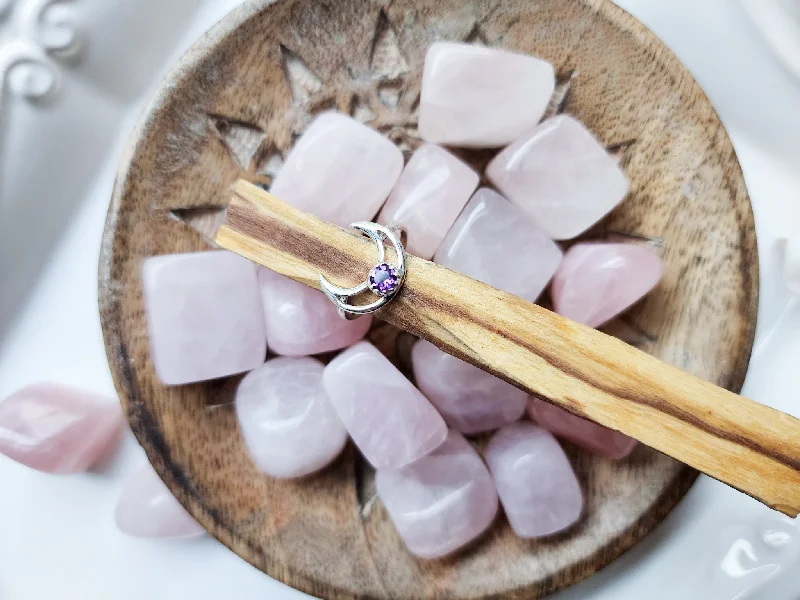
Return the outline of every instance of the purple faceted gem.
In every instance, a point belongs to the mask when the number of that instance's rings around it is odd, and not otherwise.
[[[375,293],[381,296],[387,296],[393,293],[397,288],[399,281],[395,268],[388,264],[384,263],[380,263],[371,270],[368,277],[370,289]]]

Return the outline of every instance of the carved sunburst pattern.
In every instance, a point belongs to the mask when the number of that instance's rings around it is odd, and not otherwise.
[[[327,80],[321,79],[313,65],[308,64],[295,50],[283,44],[279,44],[279,52],[286,83],[292,98],[291,107],[283,114],[276,116],[292,134],[291,139],[283,137],[273,139],[257,126],[228,116],[210,115],[217,133],[242,171],[242,175],[267,188],[279,170],[295,139],[301,135],[315,115],[325,110],[335,109],[345,113],[385,134],[397,144],[407,158],[421,142],[416,130],[417,115],[419,103],[419,77],[413,77],[408,62],[398,44],[397,35],[385,12],[379,10],[368,61],[369,71],[365,73],[355,73],[350,66],[345,66]]]
[[[317,113],[330,109],[336,109],[377,130],[396,143],[407,159],[422,142],[417,129],[420,94],[420,75],[412,70],[398,43],[398,36],[385,11],[381,9],[378,14],[368,60],[369,71],[357,74],[351,66],[345,66],[326,81],[316,74],[316,69],[283,43],[279,45],[283,71],[292,99],[291,109],[276,118],[285,121],[292,134],[292,140],[272,139],[259,127],[231,117],[210,115],[216,131],[245,175],[266,189],[280,168],[295,139],[302,133]],[[578,72],[572,70],[558,74],[555,91],[543,118],[548,118],[563,111]],[[457,153],[481,171],[498,150],[470,150],[456,149]],[[476,44],[492,45],[477,22],[463,41]],[[627,151],[636,140],[627,140],[609,145],[609,152],[624,163]]]

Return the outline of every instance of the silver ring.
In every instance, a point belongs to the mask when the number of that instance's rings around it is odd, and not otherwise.
[[[341,288],[330,283],[323,275],[319,276],[320,288],[331,301],[337,306],[339,315],[348,320],[377,311],[388,303],[399,292],[404,280],[406,255],[400,237],[403,233],[396,228],[391,228],[369,222],[357,222],[350,225],[377,243],[377,261],[364,282],[352,288]],[[361,305],[350,304],[349,299],[368,290],[372,292],[380,298],[372,303]],[[392,265],[385,262],[385,240],[389,241],[396,251],[398,264]]]

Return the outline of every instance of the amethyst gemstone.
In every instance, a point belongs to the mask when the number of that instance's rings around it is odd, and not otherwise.
[[[369,285],[371,290],[375,293],[381,296],[387,296],[393,293],[397,288],[399,281],[395,268],[385,263],[380,263],[373,268],[369,274]]]

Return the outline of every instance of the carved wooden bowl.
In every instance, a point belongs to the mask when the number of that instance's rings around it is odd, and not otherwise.
[[[613,463],[565,445],[586,495],[586,512],[580,523],[559,537],[527,542],[514,536],[502,515],[480,541],[446,561],[417,561],[404,548],[375,493],[371,473],[352,448],[321,474],[296,481],[277,481],[258,473],[246,454],[230,402],[237,379],[170,388],[158,383],[150,361],[139,274],[141,258],[156,254],[204,250],[226,204],[230,184],[241,176],[266,186],[294,141],[315,113],[333,106],[371,124],[409,151],[419,144],[415,128],[422,62],[426,48],[434,39],[466,40],[538,55],[555,64],[560,82],[550,112],[565,111],[581,119],[619,157],[632,183],[629,197],[587,236],[657,246],[667,268],[663,283],[638,306],[606,329],[652,354],[719,385],[738,391],[745,375],[754,332],[758,278],[753,215],[735,154],[716,113],[684,67],[648,30],[606,0],[317,0],[248,1],[198,43],[163,85],[135,133],[120,170],[109,212],[100,266],[100,306],[106,346],[116,385],[132,428],[159,474],[178,498],[209,532],[256,567],[301,590],[326,598],[536,598],[587,577],[635,544],[673,508],[695,479],[694,471],[648,448],[639,447],[629,459]],[[409,339],[378,323],[369,336],[403,368]],[[461,152],[480,169],[492,152]]]

